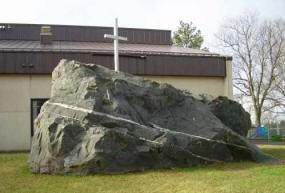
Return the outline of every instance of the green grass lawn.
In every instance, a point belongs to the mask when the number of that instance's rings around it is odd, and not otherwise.
[[[133,173],[118,175],[73,176],[39,175],[31,174],[28,169],[27,163],[28,153],[0,153],[0,192],[26,192],[30,193],[35,192],[47,192],[51,193],[68,192],[68,193],[77,192],[83,193],[88,192],[114,192],[118,193],[127,192],[161,192],[165,193],[174,192],[203,192],[207,193],[211,192],[215,193],[232,192],[260,193],[263,192],[274,193],[285,192],[285,164],[260,164],[248,162],[214,164],[212,165],[197,167],[178,169],[153,170],[140,173]],[[260,146],[262,150],[285,161],[285,146],[273,146],[266,145]]]

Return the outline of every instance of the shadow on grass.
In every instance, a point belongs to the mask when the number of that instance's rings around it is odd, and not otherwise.
[[[273,156],[278,158],[282,160],[285,160],[285,147],[283,148],[279,148],[281,149],[275,148],[270,148],[262,149],[262,151]]]
[[[280,164],[284,165],[285,159],[285,146],[278,146],[263,145],[259,146],[262,151],[280,159],[284,161],[281,163],[259,163],[247,161],[232,162],[216,163],[204,165],[194,166],[181,168],[149,169],[148,170],[132,172],[120,174],[94,174],[98,177],[114,176],[138,175],[145,175],[151,173],[164,174],[168,173],[170,175],[182,175],[191,172],[203,172],[222,171],[220,172],[227,171],[237,171],[246,170],[259,167],[264,167],[269,166],[280,165]],[[28,153],[18,152],[19,153],[12,152],[10,153],[6,152],[0,154],[0,162],[8,162],[15,161],[20,163],[18,167],[21,167],[21,171],[24,175],[28,174],[38,176],[56,176],[54,175],[38,174],[34,174],[29,171],[28,164],[27,160],[29,155]],[[78,177],[79,178],[83,176],[63,174],[61,175],[55,175],[59,177],[58,178],[70,176],[73,178]],[[93,174],[89,176],[94,176]]]
[[[125,173],[113,174],[97,174],[87,175],[86,177],[91,176],[89,177],[95,176],[100,178],[111,177],[118,178],[122,177],[133,176],[147,175],[152,173],[165,175],[169,175],[173,176],[174,175],[178,177],[181,176],[181,177],[189,173],[202,172],[209,172],[222,171],[220,172],[227,171],[239,171],[251,169],[261,167],[267,166],[278,165],[278,164],[263,163],[259,163],[246,161],[242,161],[238,162],[234,162],[216,163],[204,165],[192,166],[188,167],[170,168],[151,169],[147,169],[142,171],[134,171]],[[39,176],[56,176],[59,178],[65,178],[69,176],[73,178],[80,178],[84,177],[84,176],[73,174],[34,174],[32,175]],[[30,172],[27,167],[24,168],[25,172]]]

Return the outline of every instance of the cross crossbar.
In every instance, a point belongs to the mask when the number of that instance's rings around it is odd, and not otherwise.
[[[114,39],[115,40],[116,39],[125,41],[129,40],[126,38],[128,37],[116,36],[109,34],[104,34],[104,38]]]

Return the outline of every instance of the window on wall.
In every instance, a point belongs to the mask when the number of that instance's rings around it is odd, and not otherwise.
[[[42,105],[49,99],[44,98],[46,99],[31,99],[31,136],[35,135],[34,134],[34,121],[40,112]]]

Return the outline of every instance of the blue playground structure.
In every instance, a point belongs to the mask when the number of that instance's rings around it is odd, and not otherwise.
[[[249,136],[249,139],[253,139],[258,138],[268,139],[268,131],[269,131],[268,127],[264,126],[260,126],[256,127],[254,132]]]

